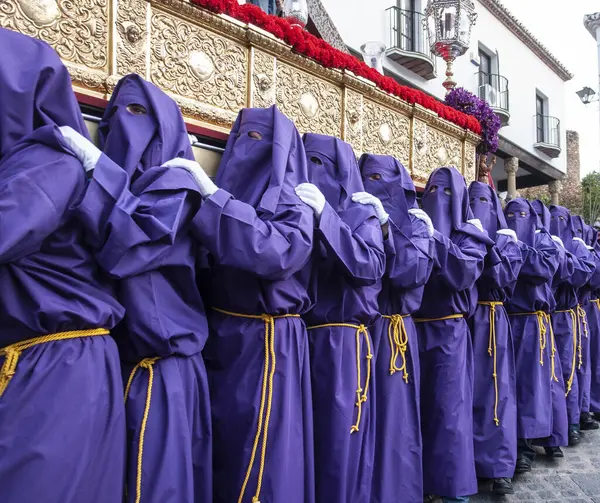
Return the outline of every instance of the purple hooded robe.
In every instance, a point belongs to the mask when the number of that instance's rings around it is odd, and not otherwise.
[[[548,314],[554,310],[555,303],[551,288],[551,281],[558,269],[561,255],[559,249],[543,226],[534,208],[528,200],[518,198],[509,202],[505,208],[505,215],[508,227],[515,231],[518,237],[522,251],[523,263],[515,289],[509,303],[505,306],[508,313],[512,329],[516,369],[517,397],[517,436],[521,439],[545,438],[551,435],[553,423],[552,396],[552,361],[550,321]]]
[[[300,136],[292,122],[274,106],[267,109],[243,109],[234,125],[222,158],[216,181],[220,189],[205,200],[194,220],[194,232],[211,253],[210,294],[210,335],[204,353],[208,373],[213,425],[214,503],[263,501],[268,502],[310,503],[314,501],[314,470],[310,374],[306,328],[300,316],[313,305],[311,254],[313,246],[314,212],[298,198],[294,191],[296,185],[308,181],[305,152]]]
[[[517,423],[515,365],[512,336],[509,319],[503,304],[512,295],[522,263],[522,257],[519,245],[506,235],[497,234],[498,230],[508,228],[498,196],[489,185],[474,181],[469,188],[470,206],[474,216],[480,220],[488,235],[496,243],[488,250],[482,275],[477,282],[478,306],[469,323],[473,343],[474,363],[474,385],[473,408],[475,460],[477,476],[481,478],[512,478],[515,469],[517,450],[517,440],[516,427]]]
[[[350,145],[334,137],[308,134],[304,137],[310,180],[324,193],[326,204],[316,231],[315,266],[318,272],[316,305],[305,316],[309,329],[315,437],[316,503],[367,503],[371,501],[371,483],[373,471],[375,428],[374,388],[375,382],[370,334],[366,330],[378,316],[378,296],[385,267],[382,232],[373,207],[352,202],[352,194],[364,190],[355,155]]]
[[[597,353],[598,335],[598,304],[591,299],[597,298],[593,295],[600,283],[600,259],[597,252],[593,247],[594,235],[594,230],[585,223],[582,217],[573,215],[571,219],[573,236],[583,239],[586,244],[586,250],[593,265],[593,271],[588,280],[577,292],[577,297],[579,304],[579,339],[581,343],[581,354],[582,366],[578,365],[579,395],[579,402],[581,413],[591,412],[591,393],[593,366],[597,356],[592,357],[592,352]],[[583,243],[578,245],[583,247]]]
[[[206,502],[212,498],[210,405],[206,372],[201,353],[209,333],[203,303],[195,281],[195,267],[198,245],[190,233],[190,222],[200,205],[201,197],[196,184],[187,171],[180,168],[165,168],[161,165],[174,157],[193,158],[185,124],[177,104],[163,92],[137,75],[129,75],[118,82],[99,127],[100,145],[104,152],[95,169],[85,197],[78,208],[80,217],[88,230],[88,238],[95,248],[97,261],[111,276],[119,279],[118,298],[126,309],[126,315],[115,336],[120,349],[126,387],[126,405],[128,438],[127,501],[134,502],[141,496],[144,503]]]
[[[594,412],[600,412],[600,293],[600,246],[598,242],[598,233],[594,228],[584,223],[582,217],[578,216],[573,216],[573,223],[575,230],[582,229],[583,238],[587,246],[592,248],[591,252],[594,258],[596,267],[592,276],[588,283],[580,292],[583,297],[584,302],[583,306],[586,312],[589,332],[590,342],[589,364],[590,384],[589,411]]]
[[[419,342],[421,373],[421,416],[422,424],[424,493],[448,497],[468,496],[477,492],[473,440],[473,354],[470,334],[466,319],[474,310],[476,299],[474,286],[483,271],[487,247],[494,244],[487,236],[466,220],[473,218],[469,205],[467,189],[463,176],[455,169],[444,167],[433,171],[426,186],[422,201],[423,208],[430,217],[435,228],[434,239],[434,268],[425,288],[424,299],[418,313],[417,331]]]
[[[566,268],[562,263],[553,281],[553,287],[556,304],[556,309],[552,316],[554,331],[558,354],[560,358],[565,388],[567,411],[569,424],[578,424],[580,419],[582,392],[583,394],[582,380],[578,376],[579,358],[583,356],[579,349],[582,338],[581,307],[578,306],[578,294],[580,290],[590,280],[595,268],[595,263],[592,255],[585,245],[578,241],[573,241],[575,234],[571,215],[566,208],[559,206],[550,206],[550,213],[551,217],[549,229],[552,234],[560,237],[566,247],[565,262],[570,264]]]
[[[84,244],[82,229],[70,209],[83,195],[87,181],[82,164],[69,150],[57,126],[69,126],[86,137],[87,131],[71,86],[70,75],[56,54],[46,43],[0,28],[0,47],[4,48],[0,62],[0,324],[2,328],[0,344],[0,381],[4,389],[0,397],[0,499],[5,503],[45,502],[50,503],[101,503],[122,501],[125,448],[125,417],[121,376],[117,346],[110,336],[81,337],[38,344],[20,352],[12,378],[5,376],[10,364],[5,352],[7,346],[51,334],[92,329],[112,329],[123,316],[124,310],[113,297],[111,288],[96,266],[92,253]]]
[[[408,209],[418,208],[415,188],[410,176],[402,164],[391,156],[364,154],[359,161],[365,190],[379,198],[390,215],[388,237],[383,241],[386,258],[386,270],[378,300],[381,315],[371,329],[374,351],[374,360],[376,411],[376,431],[375,458],[371,497],[371,503],[396,503],[400,494],[404,503],[421,503],[423,496],[422,473],[422,446],[420,424],[420,371],[416,328],[411,316],[419,307],[423,298],[424,286],[430,275],[433,266],[432,253],[433,240],[429,237],[425,223],[409,214]]]

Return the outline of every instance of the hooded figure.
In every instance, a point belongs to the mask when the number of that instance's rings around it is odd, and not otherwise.
[[[552,293],[551,282],[560,264],[560,249],[542,225],[536,211],[528,200],[517,198],[509,202],[504,210],[508,227],[516,233],[519,240],[523,261],[516,287],[510,301],[505,305],[511,324],[514,347],[516,370],[517,396],[517,427],[518,449],[516,472],[520,473],[531,470],[531,465],[535,456],[535,452],[529,443],[530,439],[543,438],[551,435],[553,422],[552,399],[552,380],[559,374],[554,367],[559,358],[554,358],[554,347],[549,315],[554,309],[555,303]]]
[[[78,214],[88,230],[88,238],[95,248],[97,261],[112,276],[119,279],[118,298],[126,309],[126,316],[116,335],[124,370],[128,438],[127,501],[148,503],[188,501],[192,503],[209,501],[212,496],[210,405],[206,372],[201,353],[208,335],[208,328],[204,307],[195,279],[198,244],[190,233],[190,221],[200,207],[201,196],[193,177],[184,169],[164,167],[164,163],[174,158],[194,160],[184,121],[176,103],[162,91],[137,75],[129,75],[118,82],[99,127],[100,146],[105,154],[99,159],[85,197],[78,207]]]
[[[511,481],[516,466],[516,426],[517,420],[515,366],[511,328],[504,304],[512,295],[522,263],[522,256],[514,231],[509,230],[497,195],[490,185],[474,181],[469,188],[470,207],[475,217],[481,221],[483,227],[495,244],[489,248],[485,261],[483,274],[477,282],[478,306],[469,323],[473,342],[474,362],[474,439],[476,472],[479,478],[494,479],[493,492],[500,494],[509,494],[513,492]]]
[[[314,501],[314,469],[310,375],[306,327],[300,316],[313,305],[311,254],[313,246],[313,211],[293,192],[296,186],[308,180],[305,154],[301,138],[292,122],[274,106],[267,109],[245,109],[240,112],[231,132],[216,179],[217,188],[202,170],[194,171],[205,200],[194,220],[194,231],[211,255],[210,289],[211,313],[210,335],[204,354],[209,376],[214,444],[214,503],[263,501],[269,502],[310,503]]]
[[[581,225],[584,240],[592,253],[596,264],[596,268],[588,284],[587,292],[583,290],[589,297],[588,302],[583,304],[586,311],[590,338],[590,411],[596,413],[596,418],[600,412],[600,296],[600,246],[598,242],[598,233],[594,228],[584,223],[582,217],[574,216],[573,221],[575,229]]]
[[[422,471],[422,446],[420,424],[420,371],[416,330],[411,314],[419,308],[423,297],[424,287],[432,270],[432,227],[426,213],[424,218],[417,205],[415,187],[407,171],[399,161],[390,156],[364,154],[359,161],[365,190],[380,199],[389,215],[389,232],[384,244],[387,266],[378,300],[381,316],[370,329],[373,341],[376,408],[376,437],[374,470],[371,495],[371,503],[396,503],[400,494],[404,503],[421,503],[423,498]]]
[[[67,146],[57,126],[68,126],[84,137],[87,132],[72,89],[69,74],[56,53],[46,43],[0,28],[0,46],[5,50],[0,62],[0,213],[0,325],[0,484],[3,503],[45,502],[52,503],[99,503],[122,501],[125,448],[125,418],[121,377],[117,347],[108,333],[122,318],[124,311],[112,294],[112,289],[97,267],[91,252],[84,244],[82,229],[70,209],[84,194],[86,183],[85,169]]]
[[[578,290],[578,300],[580,307],[578,311],[580,324],[578,333],[582,348],[582,364],[578,369],[580,408],[580,430],[587,430],[598,429],[598,424],[594,421],[590,412],[596,411],[592,404],[592,392],[596,397],[600,396],[600,390],[592,391],[592,383],[598,373],[595,369],[596,362],[600,359],[599,335],[600,329],[598,307],[597,297],[595,293],[600,287],[600,257],[594,246],[597,234],[592,227],[586,225],[582,217],[573,215],[571,219],[574,237],[583,239],[594,266],[594,270],[588,282]]]
[[[473,222],[464,178],[456,169],[444,167],[434,171],[429,178],[422,200],[423,209],[431,218],[434,228],[434,269],[425,287],[424,300],[418,313],[417,332],[419,341],[421,372],[421,413],[422,423],[424,492],[450,498],[464,497],[478,492],[473,450],[473,357],[471,339],[466,319],[473,311],[476,297],[473,287],[483,270],[487,248],[494,242]]]
[[[579,303],[579,292],[589,281],[595,268],[595,262],[580,234],[576,239],[572,218],[568,210],[560,206],[550,206],[551,219],[549,231],[553,235],[559,237],[565,247],[564,258],[552,283],[556,305],[556,309],[552,316],[552,321],[565,390],[568,421],[568,438],[550,444],[551,448],[569,444],[575,445],[580,442],[579,427],[583,387],[581,377],[578,377],[583,357],[581,345],[585,319],[585,312]],[[555,418],[553,430],[555,436],[557,431]]]
[[[382,231],[373,208],[353,201],[352,195],[365,190],[354,153],[350,145],[336,138],[314,134],[306,134],[303,139],[307,155],[310,181],[324,194],[324,204],[317,221],[314,258],[318,276],[317,304],[305,316],[309,330],[315,437],[316,502],[321,503],[367,503],[371,501],[375,429],[373,346],[367,329],[378,315],[378,295],[385,266]]]

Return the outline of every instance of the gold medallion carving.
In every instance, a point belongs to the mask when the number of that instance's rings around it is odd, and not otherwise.
[[[108,0],[90,0],[84,1],[70,0],[0,0],[0,26],[46,41],[55,49],[63,60],[79,64],[94,69],[104,69],[107,64],[108,35],[107,37]]]
[[[363,120],[363,150],[368,153],[387,155],[391,155],[407,166],[409,166],[410,138],[410,120],[407,116],[368,100],[364,102]]]
[[[157,12],[152,15],[151,26],[151,67],[150,78],[152,82],[167,91],[185,97],[222,109],[237,112],[246,105],[247,73],[247,49],[225,38],[210,32],[191,23],[161,12]]]
[[[253,67],[252,72],[253,76],[252,83],[252,102],[251,106],[259,108],[267,108],[275,103],[275,69],[276,61],[274,57],[261,51],[257,50],[253,47]]]
[[[301,133],[310,132],[340,137],[341,133],[341,118],[342,90],[333,85],[278,61],[277,66],[277,81],[276,102],[281,111],[294,121]]]
[[[119,0],[117,4],[116,29],[117,34],[116,39],[117,73],[120,75],[125,75],[129,73],[137,73],[147,79],[147,55],[148,37],[146,25],[147,14],[150,7],[146,0]]]
[[[362,153],[363,134],[362,129],[363,103],[363,99],[362,94],[346,89],[345,108],[344,140],[353,146],[354,151],[358,154]]]
[[[476,179],[476,146],[468,141],[465,141],[464,144],[465,153],[463,167],[463,175],[468,185],[469,184]]]
[[[426,181],[433,170],[443,166],[453,166],[462,172],[462,141],[455,137],[449,135],[434,128],[422,121],[414,119],[413,163],[412,168],[415,179],[422,181]]]

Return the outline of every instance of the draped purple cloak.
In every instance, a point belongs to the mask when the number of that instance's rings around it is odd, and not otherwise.
[[[208,335],[208,327],[203,304],[195,279],[198,244],[190,233],[190,221],[200,206],[201,197],[194,179],[182,168],[162,168],[162,164],[175,157],[193,158],[183,119],[176,103],[159,89],[135,74],[122,79],[116,87],[100,125],[100,141],[104,153],[95,169],[85,197],[77,210],[88,231],[88,240],[94,246],[99,264],[112,276],[118,279],[118,298],[126,309],[125,319],[116,334],[121,353],[124,381],[128,386],[126,400],[128,442],[127,501],[135,502],[141,493],[143,502],[206,502],[212,498],[212,464],[210,407],[207,376],[201,353]],[[151,369],[135,366],[147,358],[157,358]],[[147,113],[132,113],[127,108],[133,105],[143,106]]]
[[[559,266],[560,250],[542,224],[530,202],[519,198],[509,202],[504,210],[508,226],[516,232],[519,239],[523,259],[523,263],[513,295],[505,307],[509,315],[512,330],[515,356],[517,392],[517,438],[534,439],[548,437],[552,432],[553,417],[552,410],[552,391],[550,329],[548,313],[554,311],[555,305],[550,284]]]
[[[386,257],[386,270],[378,300],[380,313],[386,317],[380,318],[370,327],[374,348],[376,415],[375,461],[370,502],[376,503],[396,503],[400,495],[404,503],[420,503],[423,497],[422,450],[420,415],[420,369],[416,328],[411,315],[421,304],[425,284],[431,273],[432,265],[433,240],[428,235],[425,223],[408,214],[408,209],[417,207],[415,189],[408,171],[393,157],[366,154],[361,157],[360,165],[366,191],[379,198],[390,215],[389,233],[384,242]],[[398,343],[394,339],[394,327],[396,323],[400,333]],[[406,336],[406,347],[403,354],[401,345],[403,336],[403,329]]]
[[[586,243],[591,251],[596,267],[586,287],[580,290],[580,295],[584,303],[583,306],[586,312],[590,337],[589,371],[590,377],[590,411],[595,412],[600,412],[600,306],[597,299],[600,299],[600,247],[597,241],[597,231],[590,226],[585,224],[580,217],[574,217],[574,227],[578,230],[581,226],[581,232]]]
[[[466,318],[440,319],[447,316],[460,315],[467,316],[474,311],[476,299],[474,287],[483,270],[487,247],[493,242],[474,226],[465,222],[472,217],[469,205],[467,191],[463,177],[454,168],[440,168],[432,173],[423,196],[423,208],[430,216],[436,230],[434,234],[434,269],[425,287],[424,300],[415,317],[432,320],[417,323],[421,372],[421,417],[422,425],[424,492],[447,497],[466,496],[477,492],[473,440],[473,358],[471,338]]]
[[[473,430],[476,473],[479,478],[492,478],[513,477],[517,453],[517,421],[515,364],[511,326],[503,304],[481,304],[481,302],[504,303],[512,295],[522,263],[520,247],[508,236],[497,234],[498,230],[507,227],[499,200],[490,185],[474,181],[469,188],[470,206],[475,217],[480,219],[489,236],[495,240],[495,245],[488,251],[482,276],[477,282],[479,304],[469,323],[473,343],[474,363]]]
[[[229,312],[210,311],[210,335],[204,353],[209,378],[214,445],[214,503],[228,503],[239,500],[248,503],[256,496],[260,501],[272,502],[309,503],[314,502],[314,470],[311,387],[306,328],[299,315],[304,314],[314,303],[311,257],[314,222],[313,212],[293,192],[298,183],[307,182],[306,158],[300,136],[291,121],[275,108],[266,109],[245,109],[241,111],[231,133],[216,180],[220,189],[206,200],[193,220],[194,232],[209,251],[211,263],[209,297],[212,307]]]
[[[316,305],[304,316],[309,328],[331,324],[338,325],[309,329],[315,437],[316,502],[320,503],[369,502],[371,497],[371,482],[373,473],[375,430],[375,403],[374,396],[376,373],[373,367],[371,334],[357,331],[357,326],[369,327],[378,317],[378,296],[385,267],[382,232],[372,207],[352,202],[352,193],[364,190],[357,163],[350,145],[336,138],[307,133],[304,137],[310,180],[322,190],[327,201],[316,230],[315,263],[318,272]]]
[[[0,62],[0,204],[0,347],[41,336],[67,331],[93,329],[112,329],[123,316],[123,309],[113,297],[111,285],[99,271],[88,248],[84,244],[82,229],[69,208],[83,196],[86,181],[83,167],[67,148],[57,126],[69,125],[84,136],[87,132],[71,87],[69,74],[57,55],[47,44],[0,28],[0,44],[5,50]],[[3,503],[45,502],[66,503],[120,501],[122,497],[125,448],[125,416],[117,346],[110,336],[95,336],[39,344],[21,353],[13,376],[0,399],[0,484]]]

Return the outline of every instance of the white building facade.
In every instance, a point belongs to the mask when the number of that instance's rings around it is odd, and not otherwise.
[[[458,85],[485,99],[493,106],[505,125],[500,132],[500,145],[492,176],[500,190],[509,190],[509,196],[515,197],[514,180],[515,172],[517,189],[550,183],[551,190],[566,173],[566,132],[562,126],[565,110],[565,83],[573,77],[566,68],[503,6],[496,0],[474,0],[478,18],[472,32],[469,51],[454,62],[454,79]],[[387,48],[384,64],[385,73],[405,84],[422,90],[442,100],[446,92],[441,83],[445,78],[446,62],[431,55],[423,20],[423,12],[428,0],[320,0],[350,50],[357,53],[364,42],[377,41],[385,43]]]

